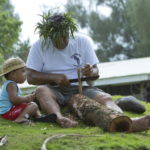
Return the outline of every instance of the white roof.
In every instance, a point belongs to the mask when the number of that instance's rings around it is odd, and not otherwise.
[[[28,84],[27,80],[22,84],[18,84],[18,87],[22,89],[23,88],[28,88],[35,87],[37,86]]]
[[[145,57],[147,58],[142,58],[127,60],[111,62],[101,63],[98,64],[100,78],[96,81],[95,80],[95,84],[96,86],[101,85],[119,84],[121,84],[135,82],[145,81],[150,79],[150,57]]]
[[[31,94],[33,91],[34,93],[37,86],[28,84],[28,82],[26,81],[22,84],[18,84],[18,86],[21,90],[23,95],[24,94]]]

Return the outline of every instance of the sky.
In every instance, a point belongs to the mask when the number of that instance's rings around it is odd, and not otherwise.
[[[29,38],[31,45],[39,38],[38,34],[34,34],[34,31],[36,23],[40,20],[40,16],[38,16],[38,14],[42,14],[42,11],[44,11],[44,7],[42,6],[46,6],[48,8],[55,8],[59,6],[60,6],[60,10],[64,10],[63,5],[64,4],[68,1],[66,0],[10,0],[12,4],[15,8],[15,13],[18,13],[19,16],[21,21],[23,21],[22,30],[20,37],[21,40],[23,41],[28,39]],[[106,16],[110,14],[110,10],[107,8],[101,7],[100,10],[101,8],[100,12],[101,10]]]

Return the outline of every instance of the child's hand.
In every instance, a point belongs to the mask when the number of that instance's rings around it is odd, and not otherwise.
[[[34,101],[35,99],[35,93],[31,94],[30,93],[31,99],[31,101]]]
[[[25,97],[27,97],[27,101],[26,102],[28,103],[34,101],[35,97],[35,94],[30,94]]]

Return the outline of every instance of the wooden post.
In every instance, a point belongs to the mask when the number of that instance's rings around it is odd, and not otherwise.
[[[73,96],[72,96],[69,101],[68,104],[69,109],[74,113],[81,119],[86,123],[93,126],[97,126],[102,128],[106,131],[115,132],[131,132],[132,128],[132,122],[130,118],[124,115],[124,114],[109,108],[93,100],[84,95],[81,95],[77,94]]]
[[[79,93],[81,96],[82,92],[82,84],[80,76],[80,68],[78,68],[78,76],[79,88]]]

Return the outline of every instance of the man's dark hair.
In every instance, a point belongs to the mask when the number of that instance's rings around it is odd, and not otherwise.
[[[44,13],[42,14],[44,15],[39,15],[42,17],[42,21],[37,23],[37,25],[35,29],[35,33],[37,29],[40,37],[42,40],[42,49],[43,51],[43,47],[46,46],[46,50],[47,50],[50,44],[50,40],[48,39],[54,40],[59,43],[57,44],[60,45],[61,45],[61,40],[63,36],[67,37],[68,39],[70,33],[74,39],[74,32],[77,31],[78,31],[77,26],[77,25],[76,21],[74,17],[72,17],[73,13],[57,13],[51,14],[49,10],[48,14]]]
[[[60,13],[56,13],[52,15],[50,15],[48,16],[46,22],[47,25],[49,21],[51,26],[52,27],[57,26],[61,24],[62,22],[66,20],[66,17]]]

